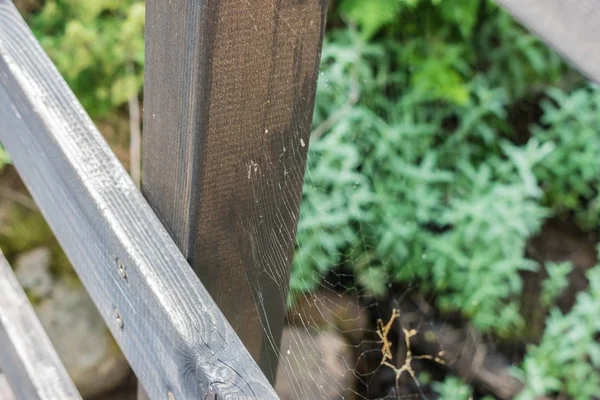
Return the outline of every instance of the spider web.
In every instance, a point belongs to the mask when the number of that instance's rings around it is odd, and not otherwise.
[[[445,351],[437,339],[437,332],[441,332],[414,301],[424,301],[414,289],[399,289],[400,295],[393,294],[384,299],[378,299],[354,285],[344,285],[341,281],[352,276],[334,272],[328,277],[320,276],[320,286],[316,293],[302,294],[288,315],[288,326],[282,342],[277,388],[282,399],[422,399],[433,398],[431,390],[422,384],[420,376],[430,368],[440,376],[445,375]],[[411,344],[418,336],[420,345],[416,348]],[[435,349],[431,354],[422,352]]]
[[[281,348],[277,390],[282,399],[468,399],[496,395],[488,398],[511,398],[520,391],[521,383],[511,374],[511,361],[495,350],[499,346],[494,336],[483,334],[459,315],[439,313],[437,299],[431,290],[422,290],[413,269],[424,267],[428,256],[425,249],[415,261],[393,266],[406,271],[401,280],[396,280],[389,272],[396,261],[375,255],[373,222],[366,219],[340,216],[336,209],[345,207],[350,215],[362,207],[368,212],[381,205],[382,199],[365,199],[359,174],[375,181],[377,176],[369,174],[359,160],[364,155],[345,150],[353,141],[361,142],[370,132],[350,117],[359,101],[368,102],[368,96],[362,97],[361,88],[391,77],[364,74],[361,60],[382,49],[366,48],[356,36],[356,28],[350,25],[346,36],[325,42],[308,163],[292,281],[292,300]],[[387,95],[400,101],[404,97],[402,91],[390,85]],[[461,382],[463,386],[440,386],[448,378]],[[388,215],[390,221],[401,226],[406,221],[396,215]],[[384,115],[369,115],[373,119],[386,123]],[[353,135],[340,138],[339,132],[354,130]],[[358,232],[356,241],[346,230]],[[370,271],[361,278],[356,270]],[[404,200],[387,198],[384,202],[400,202]],[[353,162],[354,166],[345,168],[338,165]],[[346,176],[347,169],[358,173]],[[327,249],[324,256],[319,250]]]

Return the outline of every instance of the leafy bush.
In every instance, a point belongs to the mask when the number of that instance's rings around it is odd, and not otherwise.
[[[538,166],[536,173],[545,184],[546,203],[555,209],[557,214],[573,213],[578,223],[585,229],[597,229],[600,225],[600,194],[598,190],[598,178],[600,171],[600,142],[597,128],[600,124],[600,87],[589,85],[569,93],[565,93],[557,88],[548,89],[548,98],[541,103],[543,114],[540,125],[533,128],[533,134],[542,141],[555,143],[561,150],[552,154]]]
[[[463,382],[459,379],[455,377],[448,377],[442,382],[434,382],[432,386],[435,391],[438,395],[440,400],[468,400],[472,399],[472,393],[473,391],[471,387]]]
[[[565,393],[571,398],[577,400],[589,400],[597,397],[600,386],[600,344],[596,339],[600,333],[600,269],[600,264],[587,271],[587,276],[590,285],[588,290],[578,293],[575,304],[570,312],[564,314],[557,308],[553,309],[546,322],[546,329],[539,345],[529,347],[519,374],[525,383],[525,389],[520,393],[518,400],[533,400],[542,396],[558,393]]]
[[[549,276],[542,284],[542,291],[540,299],[542,305],[547,307],[551,306],[559,295],[567,288],[569,283],[568,278],[569,273],[573,270],[573,266],[571,262],[567,261],[558,263],[550,262],[546,263],[546,269]]]
[[[435,292],[441,310],[460,311],[482,330],[492,330],[507,335],[522,326],[518,301],[522,284],[518,271],[537,269],[536,263],[524,257],[527,242],[552,212],[541,200],[545,195],[535,170],[556,151],[553,138],[535,136],[524,144],[515,143],[515,136],[506,122],[513,103],[556,82],[563,67],[554,54],[525,32],[496,7],[485,2],[484,16],[479,1],[449,6],[447,2],[393,1],[396,18],[408,21],[406,26],[389,25],[387,19],[374,23],[376,2],[342,1],[340,8],[360,29],[338,29],[328,35],[324,48],[315,117],[316,130],[321,134],[322,126],[332,125],[320,139],[312,141],[298,236],[298,246],[292,277],[292,292],[314,289],[323,275],[338,264],[350,265],[361,284],[373,294],[385,292],[388,279],[417,283],[423,292]],[[509,78],[502,67],[519,72],[526,89],[518,82],[506,86]],[[355,91],[355,105],[345,109],[343,117],[331,124],[330,116],[344,109]]]
[[[11,161],[9,156],[5,149],[3,148],[1,144],[0,145],[0,172],[4,167],[4,166],[10,163]]]
[[[145,6],[143,1],[135,0],[96,0],[92,1],[78,0],[47,0],[40,11],[29,18],[29,24],[42,45],[90,115],[95,118],[104,117],[126,102],[131,95],[139,93],[143,86],[144,38]]]

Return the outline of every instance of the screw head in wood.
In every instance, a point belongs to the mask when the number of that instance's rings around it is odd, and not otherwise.
[[[123,320],[118,310],[116,308],[115,311],[115,319],[118,327],[122,329],[124,324],[123,321]]]
[[[125,265],[121,259],[117,257],[116,261],[119,275],[122,277],[120,278],[126,279],[127,275],[126,274]]]

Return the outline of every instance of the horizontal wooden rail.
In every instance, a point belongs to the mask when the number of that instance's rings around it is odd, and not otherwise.
[[[46,400],[70,400],[81,399],[74,385],[70,379],[33,309],[4,255],[0,251],[0,367],[17,399]],[[4,389],[0,388],[0,396],[5,395]]]
[[[562,54],[589,78],[596,82],[600,82],[600,1],[596,0],[497,0],[498,4],[504,7],[526,26],[539,35],[544,40]]]
[[[55,234],[138,377],[152,399],[277,399],[275,392],[144,199],[9,0],[0,0],[0,139],[10,154],[17,169]]]

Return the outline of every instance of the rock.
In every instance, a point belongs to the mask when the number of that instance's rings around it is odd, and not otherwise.
[[[344,400],[354,399],[355,390],[353,369],[354,365],[353,356],[353,346],[349,345],[339,333],[331,331],[317,332],[311,329],[311,332],[299,327],[285,327],[282,336],[281,352],[275,389],[281,400],[319,399]]]
[[[29,295],[33,295],[37,298],[44,298],[48,296],[52,290],[53,284],[53,279],[49,269],[51,261],[51,252],[48,248],[40,247],[20,255],[15,261],[14,266],[15,274],[22,287],[26,290]]]
[[[288,311],[286,318],[287,323],[292,326],[307,328],[307,327],[318,332],[325,329],[337,331],[342,334],[350,344],[357,345],[362,342],[364,334],[368,329],[369,317],[365,308],[361,306],[356,296],[349,294],[341,294],[330,291],[321,290],[315,293],[305,294],[297,298],[292,309]]]
[[[127,361],[121,353],[105,325],[103,320],[83,287],[58,281],[54,287],[50,296],[45,299],[35,307],[36,312],[56,349],[68,372],[83,397],[89,397],[96,396],[107,392],[119,386],[128,376],[130,371]]]
[[[356,296],[323,290],[315,293],[298,296],[293,307],[287,314],[286,319],[288,325],[284,328],[281,345],[281,350],[276,385],[276,390],[282,400],[319,399],[338,399],[351,400],[356,398],[356,384],[354,369],[356,361],[355,350],[362,341],[364,333],[368,326],[368,315],[360,305]]]

